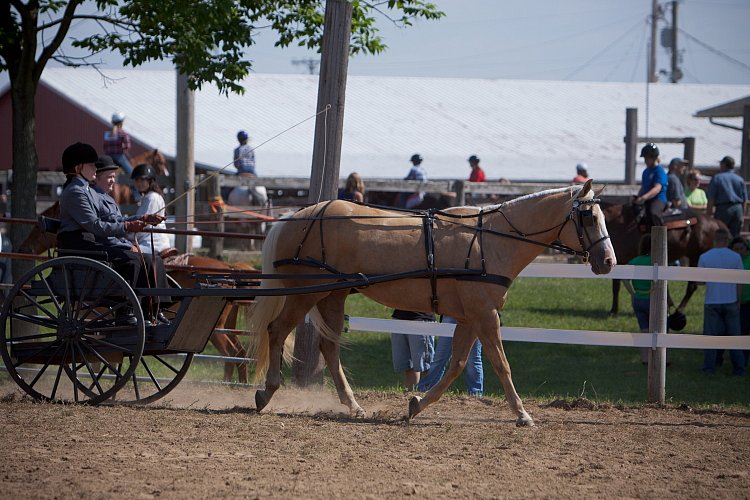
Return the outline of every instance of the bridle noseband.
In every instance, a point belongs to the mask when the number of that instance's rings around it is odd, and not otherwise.
[[[592,198],[588,200],[575,199],[572,203],[572,208],[565,220],[560,226],[557,238],[559,240],[560,235],[568,222],[572,220],[576,228],[576,232],[581,248],[581,252],[575,251],[575,254],[581,257],[584,263],[588,263],[591,249],[600,243],[610,238],[608,234],[606,234],[597,240],[593,242],[586,229],[588,227],[593,227],[595,223],[593,212],[593,208],[588,205],[597,205],[602,201],[597,198]],[[585,244],[585,239],[591,242],[587,248]]]

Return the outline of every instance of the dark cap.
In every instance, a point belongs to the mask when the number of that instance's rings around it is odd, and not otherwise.
[[[735,166],[735,161],[733,157],[729,156],[724,156],[720,162],[720,164],[726,165],[725,166],[729,169],[733,169]]]
[[[415,162],[422,162],[423,160],[422,156],[419,154],[413,154],[410,159],[410,161]]]
[[[475,155],[471,155],[468,159],[469,162],[480,162],[480,158]]]
[[[687,161],[680,157],[674,157],[676,158],[672,158],[669,164],[669,166],[678,165],[687,165],[690,163]]]
[[[94,163],[99,159],[95,149],[91,145],[79,142],[78,142],[67,147],[64,151],[62,157],[63,173],[74,173],[76,166],[81,164],[90,163]]]
[[[106,171],[116,170],[120,167],[116,164],[115,164],[111,156],[105,155],[101,155],[95,163],[97,173],[105,172]]]
[[[243,130],[240,130],[237,134],[237,139],[240,141],[244,141],[248,139],[249,137],[247,132]]]

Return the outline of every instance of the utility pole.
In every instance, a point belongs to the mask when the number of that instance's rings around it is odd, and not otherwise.
[[[351,0],[327,0],[325,10],[325,20],[321,54],[322,58],[318,93],[317,108],[318,112],[330,107],[326,112],[318,114],[316,119],[309,194],[308,202],[313,203],[336,198],[338,187],[344,115],[344,106],[353,10]],[[323,367],[319,350],[320,334],[308,323],[298,324],[294,353],[295,361],[292,368],[292,375],[296,384],[302,387],[323,381]]]
[[[177,134],[175,180],[175,197],[184,195],[175,206],[175,215],[177,223],[188,223],[183,229],[192,229],[192,217],[195,211],[195,193],[193,189],[195,173],[194,154],[194,91],[189,88],[187,75],[177,69],[177,88],[176,111],[177,121],[176,126]],[[181,251],[187,253],[191,251],[191,239],[184,235],[176,235],[176,247]]]
[[[301,65],[306,67],[308,71],[308,74],[312,75],[316,74],[318,67],[320,64],[320,60],[311,58],[305,59],[293,59],[291,63],[295,66]]]
[[[678,25],[677,21],[678,17],[678,1],[676,0],[671,1],[672,17],[672,29],[671,36],[672,34],[671,47],[671,82],[676,83],[683,77],[682,73],[678,66],[679,62],[679,55],[677,43],[677,37]]]
[[[660,8],[657,0],[652,0],[651,29],[651,33],[650,52],[648,64],[648,83],[656,83],[658,79],[656,67],[656,53],[657,23],[660,12]]]

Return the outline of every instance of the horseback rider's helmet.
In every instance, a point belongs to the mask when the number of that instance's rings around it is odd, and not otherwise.
[[[646,158],[650,157],[655,158],[661,154],[657,145],[653,143],[648,143],[642,148],[640,156]]]
[[[422,156],[419,154],[415,154],[411,156],[410,161],[417,164],[421,163],[423,160]]]
[[[156,179],[156,172],[152,166],[145,163],[143,163],[136,166],[133,170],[131,175],[131,179],[141,179],[152,180]]]
[[[114,124],[119,124],[124,122],[125,116],[123,113],[119,112],[114,112],[111,118],[111,123]]]
[[[91,145],[79,142],[78,142],[67,147],[62,154],[62,162],[63,172],[66,174],[75,174],[75,167],[78,165],[88,163],[94,163],[99,159],[95,149]]]
[[[237,138],[240,142],[248,140],[249,137],[247,132],[243,130],[240,130],[237,134]]]

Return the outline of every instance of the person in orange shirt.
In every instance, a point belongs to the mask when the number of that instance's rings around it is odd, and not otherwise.
[[[582,184],[586,182],[589,178],[587,170],[587,165],[584,163],[579,163],[576,167],[577,174],[570,183],[575,184]]]

